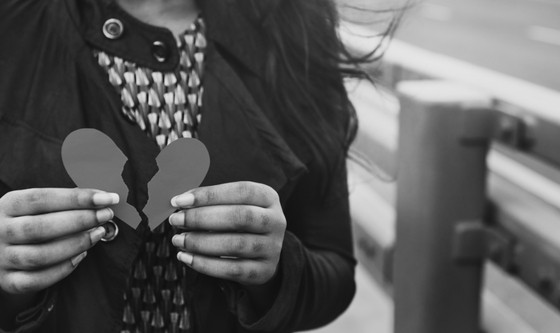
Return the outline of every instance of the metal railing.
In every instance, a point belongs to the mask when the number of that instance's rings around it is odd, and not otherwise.
[[[381,67],[383,88],[353,83],[349,84],[349,90],[358,109],[361,128],[349,163],[351,191],[351,203],[358,257],[375,277],[393,296],[395,303],[394,333],[478,333],[481,323],[489,332],[501,325],[503,332],[560,332],[560,158],[560,94],[516,79],[394,41],[386,53]],[[369,44],[361,37],[346,33],[343,28],[342,33],[349,46],[358,52],[367,50]],[[505,310],[496,308],[496,298],[500,306],[513,313],[518,320],[496,325],[496,313]]]

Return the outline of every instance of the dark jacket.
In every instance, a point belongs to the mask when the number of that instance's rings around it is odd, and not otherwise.
[[[280,290],[271,308],[259,317],[237,284],[200,275],[193,289],[196,323],[199,332],[242,332],[251,331],[284,332],[311,328],[329,322],[346,308],[354,293],[354,271],[345,168],[338,169],[324,198],[317,195],[320,182],[313,162],[305,152],[306,144],[284,134],[282,118],[272,114],[262,84],[264,50],[262,36],[230,0],[206,0],[201,2],[206,23],[209,46],[206,55],[202,122],[199,127],[199,136],[210,152],[211,166],[203,185],[245,180],[268,184],[279,192],[288,224],[279,268]],[[178,60],[174,38],[168,30],[152,27],[135,20],[109,0],[1,0],[0,5],[0,195],[10,190],[37,187],[75,187],[63,168],[60,155],[62,140],[73,130],[86,127],[96,128],[109,135],[126,154],[135,168],[125,176],[134,193],[128,201],[141,206],[146,200],[145,183],[155,172],[154,158],[160,150],[138,127],[122,117],[120,98],[92,56],[91,46],[125,58],[132,53],[134,62],[162,71],[174,69]],[[113,242],[96,244],[88,256],[70,276],[45,292],[38,305],[19,316],[20,332],[34,331],[63,333],[118,332],[122,317],[125,282],[145,231],[144,227],[135,230],[118,220],[120,233]],[[119,40],[107,40],[102,33],[102,24],[111,17],[124,21],[125,32]],[[154,58],[151,46],[155,40],[164,42],[170,50],[167,60],[161,63]]]

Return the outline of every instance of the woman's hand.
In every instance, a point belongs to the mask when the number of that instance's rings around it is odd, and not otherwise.
[[[277,193],[267,185],[249,182],[236,182],[219,185],[199,188],[172,198],[172,206],[184,209],[171,215],[169,220],[172,225],[187,231],[173,237],[173,245],[179,248],[178,259],[201,273],[215,277],[235,281],[245,285],[262,285],[272,279],[277,269],[286,227],[286,222]]]
[[[118,195],[89,189],[65,189],[43,188],[41,189],[29,189],[9,192],[0,198],[0,291],[13,295],[29,295],[49,287],[70,274],[86,255],[86,251],[96,244],[105,234],[105,229],[101,226],[113,217],[112,209],[106,207],[116,204],[119,200]]]

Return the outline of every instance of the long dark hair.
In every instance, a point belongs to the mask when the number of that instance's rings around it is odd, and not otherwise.
[[[269,91],[279,112],[284,112],[292,128],[292,133],[309,143],[314,160],[322,171],[324,191],[334,169],[339,167],[344,163],[348,148],[355,136],[358,124],[355,111],[347,96],[343,81],[344,77],[369,77],[360,65],[364,63],[377,60],[379,46],[372,48],[371,53],[363,55],[352,55],[343,44],[338,35],[339,16],[336,4],[331,0],[238,0],[238,4],[257,18],[268,43],[266,78]],[[394,26],[392,21],[384,35],[388,35]],[[345,154],[333,154],[332,151],[341,151]]]

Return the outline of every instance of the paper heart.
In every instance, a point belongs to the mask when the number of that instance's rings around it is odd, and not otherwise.
[[[104,191],[118,193],[121,199],[118,205],[112,207],[117,217],[136,229],[141,221],[141,217],[133,206],[127,203],[128,189],[122,178],[123,169],[127,159],[123,153],[107,135],[95,129],[79,129],[68,135],[62,146],[62,157],[63,163],[70,177],[79,187],[99,189]],[[196,139],[184,138],[173,142],[163,149],[156,159],[159,170],[148,184],[148,201],[143,210],[148,219],[149,227],[153,229],[166,219],[175,209],[170,203],[171,198],[196,187],[201,184],[209,168],[210,160],[208,152],[203,143]]]
[[[141,221],[141,217],[135,208],[126,202],[129,190],[122,178],[123,169],[127,161],[127,157],[123,153],[108,136],[97,130],[91,129],[80,129],[69,134],[63,142],[61,153],[63,163],[67,172],[77,186],[84,188],[89,188],[103,190],[109,192],[117,193],[121,199],[119,203],[111,208],[121,220],[125,221],[135,229]]]

